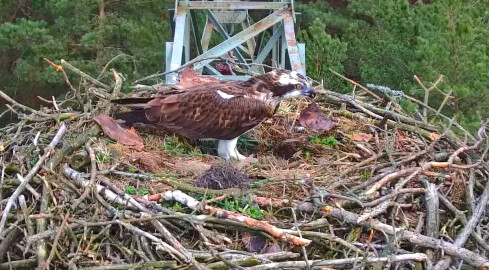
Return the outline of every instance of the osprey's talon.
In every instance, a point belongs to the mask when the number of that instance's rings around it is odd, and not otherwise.
[[[235,150],[231,152],[229,156],[234,159],[235,159],[239,161],[245,160],[247,157],[243,155],[240,154],[237,150],[236,148]]]
[[[240,161],[244,160],[248,157],[242,155],[238,153],[237,154],[237,159]]]

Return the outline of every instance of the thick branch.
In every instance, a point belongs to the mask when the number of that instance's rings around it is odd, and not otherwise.
[[[442,249],[447,254],[460,258],[471,265],[481,269],[489,269],[489,260],[486,258],[467,249],[459,247],[454,244],[441,240],[436,239],[406,230],[399,229],[376,220],[372,220],[364,222],[358,222],[360,216],[345,210],[341,210],[336,208],[328,207],[324,209],[327,216],[332,216],[349,223],[374,229],[391,235],[395,235],[398,239],[407,241],[413,244],[434,249]]]

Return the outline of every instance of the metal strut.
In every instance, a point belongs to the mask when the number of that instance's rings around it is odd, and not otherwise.
[[[293,11],[293,0],[257,1],[232,0],[224,1],[219,0],[209,1],[175,0],[175,9],[170,10],[170,18],[172,22],[173,41],[166,44],[166,63],[165,68],[168,73],[165,78],[167,84],[175,84],[178,80],[178,73],[172,71],[191,61],[194,69],[204,76],[211,76],[223,80],[246,80],[253,74],[266,72],[265,68],[258,64],[264,64],[296,71],[305,75],[305,44],[296,42],[296,21],[302,15]],[[239,63],[241,73],[236,75],[232,68],[232,62]],[[197,23],[205,17],[205,23]],[[214,31],[219,35],[213,39]]]

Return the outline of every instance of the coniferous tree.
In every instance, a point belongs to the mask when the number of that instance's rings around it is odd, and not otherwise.
[[[0,85],[9,92],[24,92],[36,87],[36,91],[43,91],[38,88],[46,89],[46,92],[57,93],[64,88],[59,76],[42,58],[47,58],[57,62],[61,59],[66,59],[76,66],[95,77],[111,59],[115,59],[109,64],[124,75],[125,79],[130,80],[162,70],[164,66],[164,43],[171,40],[171,33],[168,16],[168,8],[172,6],[173,1],[133,1],[83,0],[79,1],[63,0],[33,1],[22,0],[20,1],[1,1],[0,6],[0,17],[3,22],[0,26]]]

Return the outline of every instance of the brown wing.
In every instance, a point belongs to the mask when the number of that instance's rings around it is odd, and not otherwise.
[[[263,101],[256,99],[243,96],[239,91],[227,89],[226,93],[233,93],[235,97],[228,99],[223,98],[213,89],[194,90],[166,97],[155,98],[147,104],[150,106],[146,111],[146,115],[149,120],[153,121],[171,131],[180,135],[195,139],[209,138],[222,139],[231,139],[235,138],[254,127],[267,118],[272,115],[275,108],[268,107]]]

